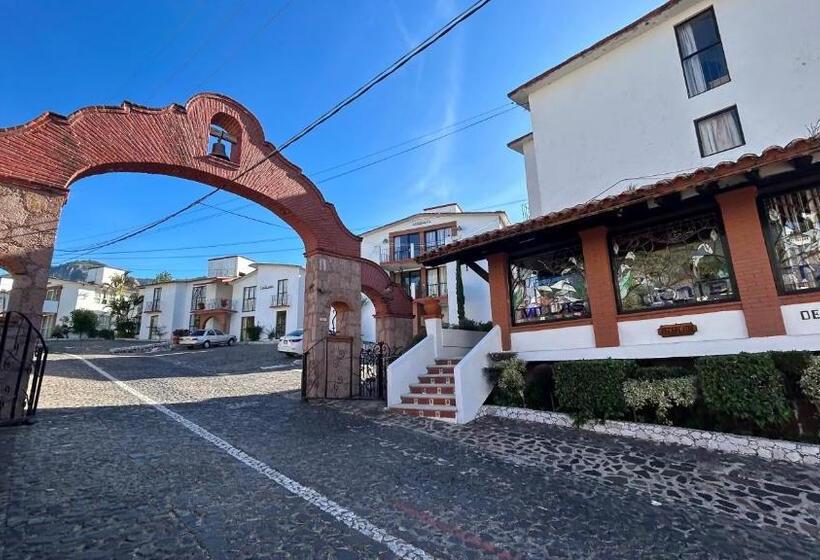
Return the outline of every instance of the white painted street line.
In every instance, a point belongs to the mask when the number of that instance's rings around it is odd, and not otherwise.
[[[276,483],[288,491],[332,516],[333,518],[377,542],[384,544],[389,550],[401,558],[411,560],[433,560],[433,556],[409,543],[388,533],[365,519],[312,489],[301,484],[277,471],[177,413],[169,409],[153,399],[143,394],[79,355],[66,354],[83,362],[96,372],[114,383],[120,388],[159,411],[244,464]]]

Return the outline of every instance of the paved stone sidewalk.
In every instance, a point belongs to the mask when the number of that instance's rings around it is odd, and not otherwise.
[[[377,403],[302,403],[297,396],[299,373],[259,351],[221,349],[201,354],[180,354],[149,359],[97,356],[93,363],[265,464],[356,513],[374,525],[437,558],[816,558],[820,543],[805,530],[803,521],[772,526],[734,510],[724,511],[653,490],[650,495],[644,483],[694,487],[714,498],[722,491],[732,503],[741,499],[730,492],[773,483],[797,487],[802,510],[817,483],[817,474],[774,465],[656,446],[487,419],[466,427],[386,415]],[[50,364],[38,425],[0,431],[0,558],[393,558],[386,546],[334,519],[112,384],[79,361],[59,355]],[[627,456],[645,464],[635,468]],[[250,354],[259,352],[255,367]]]
[[[687,504],[750,521],[762,527],[775,526],[820,539],[820,469],[710,451],[682,446],[667,445],[596,434],[580,430],[487,417],[462,426],[425,419],[387,414],[375,403],[332,402],[316,404],[368,417],[381,425],[398,426],[477,449],[511,464],[533,467],[549,472],[561,471],[597,480],[605,484],[632,488],[642,493],[661,507],[674,507],[678,504]]]

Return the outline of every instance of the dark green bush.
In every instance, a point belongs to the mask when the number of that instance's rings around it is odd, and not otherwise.
[[[690,369],[679,366],[647,366],[643,367],[638,367],[631,378],[635,379],[652,381],[653,380],[659,380],[677,378],[689,376],[693,373]]]
[[[552,410],[553,406],[551,396],[554,389],[552,381],[553,375],[551,366],[544,364],[538,364],[529,369],[526,379],[526,385],[524,393],[527,408],[538,410]]]
[[[245,332],[246,336],[249,341],[259,341],[263,331],[263,327],[259,325],[253,325],[245,327]]]
[[[630,360],[609,360],[584,360],[558,363],[554,364],[555,380],[555,392],[560,409],[569,413],[576,425],[581,425],[591,420],[603,421],[612,418],[622,417],[626,411],[622,387],[625,380],[633,376],[637,364]]]
[[[787,396],[792,399],[801,398],[800,381],[804,373],[812,364],[813,356],[811,353],[803,351],[784,351],[780,352],[769,352],[775,366],[783,375]]]
[[[702,357],[696,360],[695,365],[705,405],[709,411],[721,417],[749,421],[759,428],[783,424],[790,417],[790,410],[785,395],[782,373],[775,366],[775,362],[769,354],[738,354],[735,355]]]
[[[101,329],[97,331],[97,336],[100,338],[108,340],[113,340],[115,337],[115,333],[113,330],[109,329]]]
[[[494,388],[490,399],[493,404],[501,406],[510,406],[521,407],[526,406],[524,394],[526,386],[525,380],[526,364],[517,358],[517,354],[512,352],[489,353],[490,365],[483,369],[487,380]]]

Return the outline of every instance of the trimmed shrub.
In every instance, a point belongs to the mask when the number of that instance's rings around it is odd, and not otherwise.
[[[97,336],[100,338],[107,340],[113,340],[115,337],[115,333],[113,330],[109,329],[102,329],[98,331],[97,332]]]
[[[553,374],[551,366],[544,364],[539,364],[528,367],[524,396],[527,408],[538,410],[553,410],[552,399],[553,385],[552,380]]]
[[[591,420],[604,421],[608,419],[622,417],[626,410],[622,387],[627,378],[634,376],[636,365],[633,360],[586,360],[556,363],[554,367],[555,377],[555,392],[560,408],[571,415],[575,424],[579,426]]]
[[[631,379],[626,381],[623,386],[624,399],[627,405],[636,411],[646,408],[651,408],[659,422],[666,424],[671,424],[667,413],[674,407],[689,407],[693,406],[697,398],[696,378],[692,376],[686,377],[673,377],[650,380],[644,379]]]
[[[784,392],[783,376],[777,368],[771,356],[767,354],[742,354],[735,355],[702,357],[697,359],[695,365],[705,404],[708,410],[719,416],[749,421],[759,428],[778,425],[789,419],[790,411]]]
[[[692,375],[692,371],[687,368],[679,366],[647,366],[637,368],[634,373],[633,378],[639,380],[659,380],[686,377]]]
[[[96,313],[90,310],[82,309],[74,309],[70,314],[71,330],[80,336],[84,334],[88,337],[92,337],[96,335],[96,328],[98,320],[98,317]]]
[[[784,351],[780,352],[769,352],[776,368],[783,373],[787,396],[792,399],[801,398],[801,379],[804,373],[813,363],[813,357],[811,353],[803,351]]]
[[[805,395],[812,401],[820,412],[820,360],[815,358],[803,373],[800,381],[800,385]]]

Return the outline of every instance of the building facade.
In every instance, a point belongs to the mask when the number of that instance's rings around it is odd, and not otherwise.
[[[511,98],[531,109],[533,132],[510,144],[524,155],[531,210],[537,217],[505,229],[458,241],[422,257],[424,266],[439,266],[450,261],[488,260],[493,322],[501,328],[501,345],[531,362],[599,358],[661,358],[791,349],[820,350],[820,130],[816,125],[820,109],[813,93],[820,84],[820,38],[809,22],[820,16],[820,4],[808,1],[750,3],[737,0],[706,1],[669,1],[650,14],[511,92]]]
[[[793,0],[786,2],[749,2],[745,0],[671,0],[644,17],[515,89],[509,96],[531,112],[532,132],[510,143],[511,147],[524,155],[530,212],[534,217],[700,168],[738,159],[744,153],[760,154],[767,146],[783,145],[816,129],[820,116],[816,95],[820,80],[820,36],[813,25],[820,17],[820,4],[812,0]]]
[[[509,226],[509,221],[505,212],[464,212],[458,204],[454,203],[425,209],[421,212],[362,233],[362,257],[377,263],[414,299],[414,334],[421,328],[420,300],[429,297],[437,298],[441,304],[445,321],[454,325],[459,323],[457,300],[456,280],[458,264],[454,262],[435,267],[424,267],[415,260],[429,252],[463,238]],[[461,267],[466,319],[481,322],[490,321],[489,290],[486,274],[486,261]],[[364,297],[362,309],[362,329],[364,341],[376,341],[375,310],[372,303]]]
[[[293,265],[269,263],[256,263],[244,257],[232,256],[208,260],[208,276],[146,285],[140,288],[143,299],[143,316],[139,338],[147,340],[170,339],[174,330],[205,328],[215,328],[234,335],[241,340],[246,339],[246,328],[250,326],[262,326],[264,335],[271,332],[278,336],[302,327],[304,311],[304,268]]]

